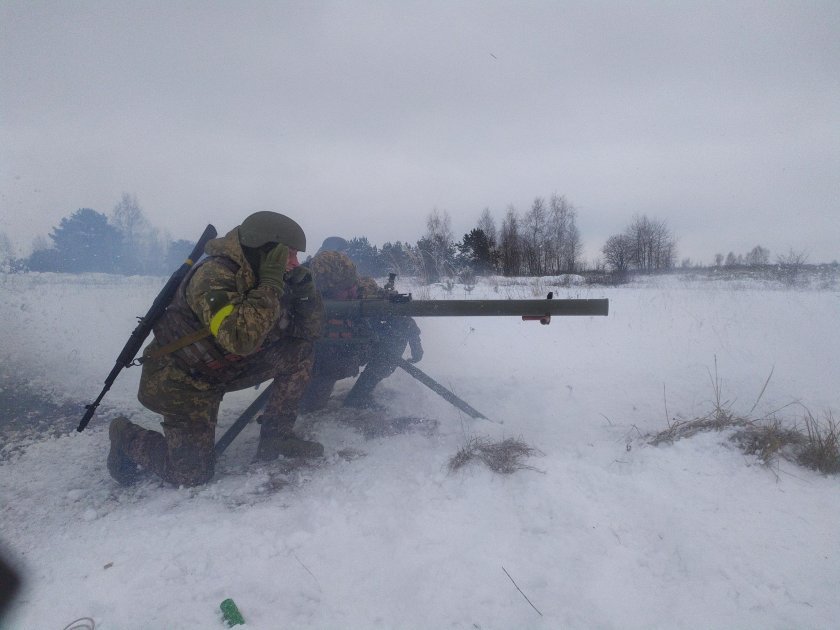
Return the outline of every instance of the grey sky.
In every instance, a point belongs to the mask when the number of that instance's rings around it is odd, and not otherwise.
[[[109,214],[123,192],[135,194],[150,220],[176,237],[195,239],[207,221],[226,231],[255,209],[276,209],[298,219],[309,236],[311,252],[326,235],[367,235],[373,243],[420,238],[431,209],[448,210],[456,238],[475,226],[482,209],[489,206],[499,224],[509,203],[524,214],[535,196],[565,195],[576,206],[587,258],[594,258],[609,235],[621,231],[637,212],[667,220],[679,240],[679,255],[709,263],[716,252],[744,253],[760,243],[776,254],[805,250],[813,263],[840,259],[840,1],[787,2],[240,2],[44,2],[0,0],[0,229],[24,248],[80,206]]]

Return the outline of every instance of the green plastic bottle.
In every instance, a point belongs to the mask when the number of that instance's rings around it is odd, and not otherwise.
[[[228,598],[221,602],[220,607],[225,621],[230,628],[237,625],[241,625],[245,623],[244,619],[236,604],[232,599]]]

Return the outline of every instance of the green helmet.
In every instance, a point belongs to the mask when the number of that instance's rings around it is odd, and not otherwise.
[[[300,251],[305,251],[306,245],[306,238],[303,230],[298,223],[286,216],[272,211],[259,211],[248,216],[239,227],[239,240],[242,245],[251,248],[257,248],[269,243],[281,243],[293,249]]]
[[[337,251],[344,252],[349,248],[349,244],[346,239],[336,236],[330,236],[324,240],[318,252],[327,251]]]

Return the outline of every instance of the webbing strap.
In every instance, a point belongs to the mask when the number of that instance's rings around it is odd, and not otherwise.
[[[150,358],[156,359],[176,351],[194,343],[212,334],[209,327],[206,327],[184,336],[172,342],[154,350],[149,353]]]

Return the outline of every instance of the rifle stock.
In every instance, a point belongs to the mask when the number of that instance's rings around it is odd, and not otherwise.
[[[171,301],[179,285],[195,262],[203,254],[206,243],[217,236],[215,226],[208,224],[189,256],[179,268],[174,272],[156,298],[145,316],[138,319],[138,323],[119,355],[114,366],[105,381],[103,389],[93,403],[86,405],[86,410],[76,430],[80,432],[85,429],[103,398],[113,384],[120,372],[132,365],[136,356],[155,324],[162,315]]]

